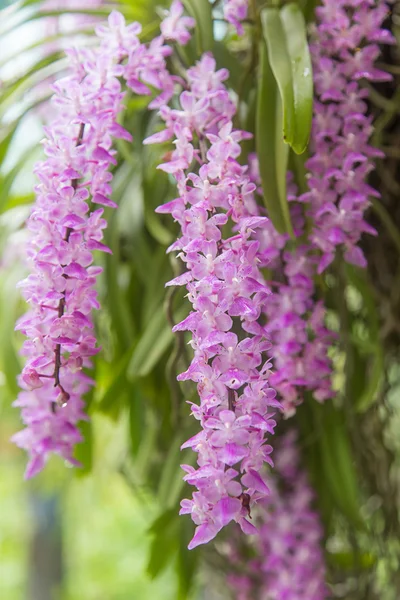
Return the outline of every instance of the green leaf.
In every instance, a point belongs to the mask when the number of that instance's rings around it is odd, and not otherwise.
[[[3,132],[2,137],[0,143],[0,165],[2,164],[6,156],[14,135],[18,126],[18,122],[14,123],[6,129],[3,124]]]
[[[201,553],[201,548],[196,548],[189,551],[187,547],[193,535],[193,525],[191,520],[187,518],[180,518],[180,524],[179,539],[180,543],[179,545],[176,565],[178,577],[178,596],[177,600],[187,600],[191,591],[199,560]]]
[[[142,440],[145,427],[145,421],[144,414],[146,410],[146,401],[138,386],[133,386],[129,394],[129,422],[130,444],[132,455],[136,457]]]
[[[19,297],[19,290],[15,289],[18,275],[18,271],[8,273],[4,274],[1,279],[0,294],[0,309],[1,313],[0,328],[0,337],[1,341],[0,354],[1,369],[5,376],[7,387],[11,395],[15,398],[20,391],[17,381],[17,377],[21,371],[21,363],[17,353],[14,332],[14,326],[17,315],[17,309]]]
[[[367,384],[364,390],[355,403],[356,411],[362,413],[369,409],[376,400],[380,389],[384,374],[384,361],[382,352],[378,351],[375,355],[372,356],[368,371],[368,379]]]
[[[334,501],[337,507],[355,527],[361,529],[365,526],[360,515],[360,499],[357,476],[345,421],[341,412],[335,408],[331,402],[326,402],[322,407],[313,402],[313,412],[321,418],[321,428],[320,445],[322,457],[323,471]]]
[[[4,205],[0,206],[0,213],[5,212],[13,208],[29,204],[32,204],[35,198],[34,194],[26,194],[28,195],[17,196],[19,195],[13,196],[15,195],[9,195]]]
[[[183,486],[183,475],[180,466],[182,459],[182,455],[180,449],[182,442],[182,434],[179,434],[172,442],[166,457],[157,493],[160,503],[164,506],[171,506],[175,505],[179,494]]]
[[[238,66],[237,58],[229,51],[225,43],[221,41],[215,41],[213,54],[216,60],[218,70],[219,69],[224,68],[228,69],[229,73],[229,77],[227,85],[233,89],[233,90],[238,91],[241,80],[242,73]]]
[[[373,403],[377,398],[380,387],[384,374],[384,353],[380,336],[380,325],[378,311],[371,286],[367,274],[364,269],[358,268],[352,265],[345,264],[345,272],[347,279],[352,286],[357,289],[362,299],[363,307],[363,312],[365,315],[365,326],[367,329],[369,340],[369,356],[363,358],[365,367],[362,374],[364,376],[363,383],[355,397],[351,399],[355,406],[356,412],[365,412]],[[348,374],[352,379],[361,376],[354,367],[353,372]],[[367,349],[367,344],[363,343],[362,348],[354,348],[354,353]]]
[[[92,470],[93,456],[93,427],[91,421],[81,421],[79,428],[83,437],[83,441],[76,446],[74,457],[81,463],[82,467],[76,470],[76,475],[79,476],[87,475]]]
[[[153,315],[142,335],[133,353],[129,363],[127,372],[129,378],[142,377],[149,374],[173,340],[173,336],[170,325],[166,322],[166,318],[163,306],[160,306]]]
[[[283,115],[283,136],[285,142],[291,144],[295,138],[295,116],[294,95],[291,62],[288,50],[286,36],[279,10],[274,8],[265,8],[261,13],[261,17],[264,37],[268,50],[268,55],[271,69],[277,83],[282,103]]]
[[[280,11],[276,8],[265,8],[261,14],[264,37],[267,45],[270,65],[278,86],[282,103],[283,117],[283,140],[290,145],[297,154],[301,154],[306,149],[311,129],[313,89],[311,60],[307,42],[305,21],[302,13],[297,4],[290,3]]]
[[[13,184],[20,171],[22,171],[24,167],[26,167],[28,161],[37,151],[37,146],[33,146],[28,148],[22,155],[19,159],[14,167],[5,175],[1,177],[0,196],[0,214],[6,211],[9,206],[9,194]]]
[[[127,350],[123,356],[119,360],[117,364],[113,369],[113,376],[109,384],[99,400],[98,405],[99,410],[112,416],[118,416],[119,412],[120,402],[121,397],[130,388],[126,375],[126,370],[133,353],[134,347],[130,348],[132,349]]]
[[[326,556],[329,563],[333,564],[334,567],[338,567],[350,570],[357,570],[361,568],[370,570],[376,563],[376,558],[372,553],[365,552],[356,556],[353,552],[338,552],[332,553],[328,552]]]
[[[117,226],[117,215],[115,211],[109,221],[109,226],[106,232],[105,238],[105,242],[113,252],[105,256],[105,266],[104,275],[107,288],[107,293],[105,296],[105,302],[112,320],[112,325],[115,331],[115,341],[117,348],[117,354],[122,353],[132,347],[134,332],[134,325],[130,314],[128,300],[124,289],[122,289],[119,283],[120,265],[120,233]]]
[[[196,19],[196,26],[195,30],[197,50],[199,56],[205,52],[213,50],[214,41],[213,34],[212,6],[209,0],[182,0],[189,14]]]
[[[288,154],[288,145],[284,143],[282,135],[282,116],[281,103],[276,82],[270,66],[266,43],[260,42],[261,71],[257,95],[256,126],[256,146],[258,154],[264,201],[268,211],[268,215],[278,232],[293,234],[286,192],[286,177]]]
[[[307,41],[306,25],[304,17],[298,5],[291,2],[283,7],[280,14],[287,44],[287,48],[291,64],[294,106],[294,133],[292,141],[290,143],[294,151],[298,154],[302,154],[306,149],[310,136],[312,120],[313,96],[313,83],[311,58]]]
[[[309,22],[314,20],[315,18],[315,10],[318,4],[318,0],[301,0],[301,4],[303,13],[306,21]]]
[[[176,508],[167,511],[155,520],[150,529],[154,536],[150,548],[150,555],[147,567],[147,574],[153,579],[162,573],[175,556],[178,546],[179,517]]]
[[[165,511],[158,516],[153,522],[148,529],[148,533],[153,534],[157,534],[160,530],[164,530],[168,527],[170,522],[176,517],[177,513],[176,507],[174,508],[170,508]]]

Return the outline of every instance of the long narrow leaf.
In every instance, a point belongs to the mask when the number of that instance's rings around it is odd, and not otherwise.
[[[302,12],[297,4],[292,3],[284,6],[281,11],[281,19],[286,39],[288,52],[291,64],[294,105],[294,133],[291,145],[294,151],[298,154],[303,153],[307,146],[311,130],[313,98],[313,84],[311,59],[307,41],[306,28],[306,24]]]
[[[264,201],[268,211],[268,215],[277,230],[281,233],[293,234],[286,194],[286,177],[288,154],[288,146],[284,143],[282,135],[282,113],[280,97],[275,79],[271,69],[266,45],[262,40],[260,47],[261,69],[257,97],[256,132],[256,144],[259,161],[263,191]]]
[[[213,29],[212,10],[211,3],[207,0],[183,0],[183,2],[190,15],[196,19],[196,31],[197,51],[199,55],[207,51],[212,51],[214,42],[213,35]]]
[[[286,36],[279,10],[274,8],[267,8],[262,11],[261,15],[264,37],[268,50],[268,55],[271,69],[276,80],[282,101],[283,117],[283,135],[285,142],[292,144],[295,137],[294,95],[291,62],[287,46]]]

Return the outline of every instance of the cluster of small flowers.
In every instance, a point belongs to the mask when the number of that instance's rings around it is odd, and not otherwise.
[[[246,518],[253,502],[269,492],[260,471],[264,463],[269,462],[270,446],[266,444],[265,433],[273,433],[275,424],[270,408],[280,407],[268,382],[271,366],[265,355],[270,347],[265,330],[259,321],[270,293],[259,269],[259,242],[254,239],[254,232],[265,225],[267,218],[258,216],[254,196],[255,186],[246,175],[247,168],[240,165],[237,160],[241,151],[239,142],[249,136],[246,132],[233,130],[231,122],[236,110],[223,83],[228,76],[226,69],[216,70],[216,62],[210,54],[205,54],[196,66],[187,70],[187,90],[180,94],[181,111],[164,106],[160,112],[167,128],[148,139],[146,143],[164,141],[174,136],[175,150],[159,168],[175,177],[180,197],[160,207],[158,213],[170,213],[180,226],[182,234],[169,250],[177,252],[188,270],[167,285],[186,285],[193,310],[185,320],[175,326],[174,331],[190,330],[194,357],[187,371],[179,376],[179,380],[191,380],[197,382],[200,404],[192,404],[192,415],[201,422],[201,431],[182,446],[198,453],[198,469],[185,465],[185,480],[197,488],[192,500],[182,500],[181,514],[190,513],[197,526],[190,548],[209,541],[232,520],[237,521],[246,533],[254,533],[254,528]],[[223,229],[233,234],[224,240]],[[190,170],[198,164],[198,174]]]
[[[374,64],[380,53],[378,43],[393,44],[396,40],[382,25],[389,12],[387,2],[383,0],[325,0],[316,10],[318,21],[311,49],[313,59],[315,90],[314,118],[311,142],[312,156],[306,164],[310,174],[308,182],[309,191],[301,196],[300,200],[309,203],[308,214],[313,225],[309,240],[322,252],[318,266],[318,272],[322,272],[334,259],[336,248],[341,247],[346,261],[361,267],[366,265],[365,257],[357,244],[365,231],[371,234],[377,233],[364,219],[364,213],[369,204],[368,196],[379,197],[379,193],[366,183],[368,175],[374,167],[373,160],[383,155],[380,151],[371,147],[368,143],[372,130],[372,118],[366,115],[368,90],[359,84],[359,80],[364,79],[375,82],[390,81],[391,75],[375,68]]]
[[[267,267],[272,276],[270,283],[273,293],[265,307],[265,313],[267,317],[267,327],[272,343],[271,353],[274,359],[274,369],[270,379],[271,385],[278,391],[285,417],[291,417],[303,399],[304,391],[310,391],[315,399],[322,401],[332,396],[331,377],[332,367],[327,353],[334,336],[325,326],[326,310],[321,302],[315,303],[315,285],[314,280],[318,258],[309,244],[304,243],[291,250],[286,248],[289,237],[276,231],[271,221],[268,221],[262,229],[257,232],[257,237],[260,242],[259,256],[261,260],[261,265]],[[299,239],[304,235],[304,220],[302,207],[297,200],[297,188],[289,172],[287,190],[295,236]],[[260,183],[258,164],[256,155],[249,155],[251,180],[259,187]]]
[[[23,343],[22,354],[28,358],[19,380],[22,391],[14,404],[22,408],[22,418],[27,428],[13,436],[15,443],[27,450],[30,458],[25,477],[31,477],[42,469],[50,453],[56,453],[75,465],[73,446],[82,439],[76,423],[84,417],[82,396],[94,382],[81,369],[90,366],[90,358],[98,352],[90,315],[93,308],[99,308],[94,284],[102,269],[93,265],[93,250],[110,251],[101,241],[106,222],[102,217],[104,208],[93,209],[95,204],[115,208],[115,203],[110,199],[112,174],[108,171],[111,164],[116,164],[112,142],[115,137],[131,141],[131,136],[117,121],[124,100],[119,78],[124,77],[133,90],[141,94],[151,94],[148,84],[163,91],[149,105],[156,109],[172,96],[174,83],[165,66],[165,57],[172,51],[164,43],[164,37],[155,38],[147,47],[137,38],[142,28],[137,23],[127,26],[121,14],[114,11],[109,17],[108,26],[99,26],[96,30],[101,42],[96,49],[69,50],[70,74],[56,82],[53,87],[55,94],[52,100],[59,114],[46,131],[47,137],[44,144],[47,159],[36,166],[36,174],[40,182],[35,188],[36,200],[27,224],[31,237],[28,247],[28,261],[31,274],[19,285],[31,308],[16,326],[29,338]]]
[[[224,4],[223,10],[224,18],[236,28],[238,35],[242,35],[244,31],[242,23],[247,17],[248,11],[248,6],[249,0],[226,0]]]
[[[251,550],[254,558],[244,559],[243,552],[239,544],[232,538],[228,556],[229,564],[238,569],[227,578],[236,600],[325,600],[329,595],[325,580],[325,566],[321,545],[323,533],[318,514],[311,508],[314,496],[306,474],[299,466],[299,453],[296,443],[296,433],[292,430],[283,437],[276,452],[275,469],[276,476],[271,484],[271,495],[257,506],[258,534],[252,538]],[[239,574],[245,564],[246,574]]]
[[[334,258],[337,245],[343,247],[345,259],[360,266],[365,266],[365,260],[357,244],[363,232],[375,233],[363,219],[363,214],[368,205],[368,195],[380,196],[366,182],[368,174],[373,168],[372,159],[382,154],[367,144],[372,131],[371,118],[366,116],[367,106],[363,100],[369,93],[357,83],[363,77],[373,81],[387,81],[391,76],[373,67],[379,52],[376,42],[393,43],[393,36],[381,27],[387,12],[387,4],[362,0],[335,2],[328,0],[317,11],[320,24],[314,33],[313,54],[316,94],[315,113],[311,142],[314,154],[307,162],[309,191],[299,197],[289,179],[288,199],[291,204],[291,214],[296,237],[304,235],[304,221],[300,203],[306,203],[306,214],[311,224],[311,230],[306,242],[292,251],[285,250],[288,237],[277,233],[270,222],[263,230],[261,236],[264,264],[270,268],[276,281],[271,284],[275,293],[266,306],[273,347],[275,372],[270,379],[271,384],[279,391],[286,416],[290,416],[302,399],[302,390],[311,391],[317,400],[322,401],[332,396],[331,381],[331,362],[328,357],[328,350],[334,335],[325,328],[325,309],[321,303],[315,304],[315,274],[325,269]],[[256,159],[253,159],[253,179],[258,183]]]

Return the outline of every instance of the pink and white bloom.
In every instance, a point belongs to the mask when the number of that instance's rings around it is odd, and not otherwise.
[[[193,310],[185,320],[175,326],[174,331],[189,331],[194,354],[190,367],[177,378],[196,382],[199,395],[199,404],[192,404],[192,414],[199,422],[202,430],[182,446],[192,448],[197,454],[198,469],[185,465],[185,480],[196,488],[192,500],[182,500],[181,514],[190,514],[198,527],[188,548],[209,542],[232,520],[237,521],[245,533],[256,533],[249,519],[250,507],[260,498],[268,494],[268,486],[260,472],[265,461],[270,463],[271,446],[266,443],[266,435],[274,433],[274,410],[280,407],[269,384],[270,366],[267,354],[270,348],[265,327],[258,322],[271,293],[260,271],[259,244],[254,234],[267,223],[267,218],[258,216],[253,196],[256,186],[249,181],[246,168],[239,164],[240,141],[249,137],[248,133],[233,130],[232,123],[235,108],[222,82],[227,76],[226,70],[217,71],[214,58],[207,53],[187,74],[187,90],[180,95],[181,110],[163,108],[160,113],[166,124],[167,137],[175,136],[175,149],[167,163],[161,164],[159,168],[173,175],[177,182],[179,198],[159,208],[158,212],[171,214],[180,225],[181,235],[169,250],[179,250],[179,256],[186,266],[186,273],[172,281],[169,285],[186,285]],[[223,235],[228,224],[231,235]]]
[[[167,40],[175,41],[182,45],[186,45],[192,36],[188,30],[193,28],[196,24],[195,19],[189,16],[183,16],[184,10],[182,3],[178,0],[174,0],[172,3],[169,11],[165,11],[165,17],[161,23],[160,27],[163,37]]]
[[[251,560],[243,555],[243,541],[232,535],[227,557],[231,572],[228,576],[228,583],[236,600],[324,600],[330,596],[326,583],[326,569],[322,550],[323,532],[319,516],[313,508],[314,494],[310,486],[307,475],[299,463],[299,450],[296,443],[296,433],[290,430],[282,439],[277,447],[274,474],[271,478],[271,492],[269,497],[259,502],[255,516],[259,532],[251,538]],[[235,574],[235,566],[241,566],[245,560],[247,574],[241,575]]]
[[[19,380],[22,390],[14,404],[20,407],[26,428],[14,436],[15,443],[28,451],[30,458],[25,477],[32,477],[42,469],[51,453],[56,453],[72,464],[78,464],[73,455],[74,445],[82,439],[77,423],[85,418],[83,396],[94,383],[83,370],[91,367],[91,359],[98,351],[91,318],[92,309],[99,309],[95,284],[102,269],[93,265],[93,250],[111,252],[103,242],[103,231],[107,224],[103,217],[103,206],[113,207],[110,166],[116,164],[113,137],[131,141],[131,136],[117,121],[123,106],[123,94],[120,81],[121,76],[134,81],[143,93],[150,93],[148,85],[161,88],[164,102],[172,93],[174,83],[166,68],[165,58],[171,50],[164,45],[163,38],[157,38],[148,46],[141,43],[138,37],[141,29],[139,24],[126,25],[121,13],[112,12],[107,23],[96,28],[101,43],[95,48],[69,51],[70,73],[56,82],[52,101],[58,116],[45,131],[44,150],[47,158],[36,165],[35,171],[39,181],[35,189],[36,200],[27,223],[30,239],[27,250],[30,273],[20,285],[24,297],[29,305],[29,312],[18,321],[17,328],[28,338],[21,347],[26,363]]]

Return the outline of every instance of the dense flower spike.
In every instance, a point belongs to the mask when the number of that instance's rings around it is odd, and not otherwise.
[[[296,434],[292,430],[283,438],[276,451],[275,470],[279,477],[275,477],[271,485],[271,495],[259,503],[257,516],[259,525],[258,535],[252,538],[254,559],[245,559],[233,537],[228,558],[230,566],[237,567],[237,572],[229,575],[228,580],[236,600],[324,600],[329,596],[325,580],[325,568],[321,546],[323,534],[318,514],[312,508],[314,495],[305,472],[299,468],[299,453],[296,443]],[[246,574],[239,574],[243,564],[246,564]]]
[[[200,422],[203,430],[183,445],[198,453],[198,469],[185,465],[185,480],[197,488],[192,500],[182,500],[181,514],[190,513],[198,527],[189,548],[208,542],[231,520],[236,520],[247,534],[256,531],[247,518],[253,501],[268,494],[268,488],[260,472],[264,462],[270,462],[271,447],[265,443],[265,433],[273,433],[275,422],[272,417],[271,407],[280,407],[269,384],[270,365],[265,356],[270,347],[264,326],[259,321],[270,293],[259,269],[259,244],[254,233],[267,224],[267,218],[258,216],[254,196],[255,186],[246,175],[247,169],[238,163],[241,140],[250,137],[245,132],[233,130],[232,123],[235,108],[223,83],[229,73],[225,70],[216,71],[215,58],[206,53],[196,65],[187,71],[188,89],[180,95],[181,110],[163,107],[161,114],[167,129],[146,141],[157,141],[175,137],[175,149],[167,162],[160,165],[161,169],[175,176],[180,196],[157,210],[161,213],[170,213],[181,226],[182,236],[169,248],[178,252],[188,271],[167,285],[186,285],[193,310],[185,320],[175,326],[174,331],[191,331],[194,357],[188,370],[179,376],[179,380],[191,380],[197,382],[200,404],[192,404],[192,413]],[[222,234],[225,230],[234,234],[227,238]]]
[[[285,418],[294,415],[297,406],[303,401],[305,391],[311,392],[315,400],[322,401],[333,396],[331,384],[332,365],[328,355],[329,347],[335,337],[325,326],[326,311],[322,303],[315,301],[315,285],[314,280],[318,258],[315,255],[315,248],[310,244],[298,242],[297,248],[287,249],[289,237],[276,231],[272,223],[268,221],[264,227],[257,232],[257,238],[260,243],[259,257],[262,265],[268,268],[271,274],[271,287],[274,293],[266,304],[267,327],[272,343],[271,353],[274,359],[274,369],[270,379],[271,385],[278,391]],[[305,223],[301,204],[298,203],[297,189],[289,172],[287,190],[295,236],[299,239],[304,236]],[[251,180],[259,187],[260,183],[257,156],[249,155]]]
[[[373,160],[383,154],[367,144],[372,132],[371,117],[367,116],[367,104],[368,90],[358,84],[361,79],[372,81],[388,81],[392,76],[374,67],[374,63],[380,53],[378,43],[395,43],[393,36],[382,25],[388,13],[388,3],[383,0],[326,0],[316,10],[318,22],[311,48],[314,68],[316,96],[312,137],[313,156],[305,163],[310,173],[308,184],[310,190],[301,197],[303,201],[310,203],[309,216],[313,223],[310,240],[322,253],[317,270],[321,272],[332,262],[337,246],[343,250],[345,260],[361,267],[365,266],[365,259],[358,243],[363,232],[376,233],[362,216],[369,205],[369,196],[379,197],[379,193],[367,184],[367,178],[373,167]]]
[[[30,458],[26,473],[29,478],[42,469],[49,454],[55,452],[74,465],[73,447],[81,438],[76,422],[84,418],[82,396],[94,382],[81,370],[90,366],[90,358],[98,352],[90,315],[93,308],[99,308],[94,285],[102,268],[93,266],[93,250],[110,251],[102,242],[106,221],[102,218],[103,206],[116,207],[110,197],[112,176],[108,168],[115,163],[112,137],[131,140],[131,136],[117,121],[123,98],[119,77],[125,77],[133,89],[142,94],[152,94],[146,84],[162,89],[161,96],[151,102],[156,107],[172,95],[173,82],[165,67],[165,57],[171,50],[163,44],[164,38],[157,38],[147,47],[139,42],[140,24],[126,26],[121,14],[112,12],[107,26],[99,26],[96,30],[101,42],[98,48],[68,52],[71,73],[54,84],[53,102],[58,111],[58,117],[46,131],[47,137],[44,143],[47,159],[36,166],[39,183],[36,187],[36,201],[27,225],[31,233],[28,256],[31,273],[20,285],[31,310],[16,325],[28,338],[21,351],[28,359],[20,377],[21,392],[15,404],[21,407],[26,429],[14,435],[14,441],[29,452]]]

